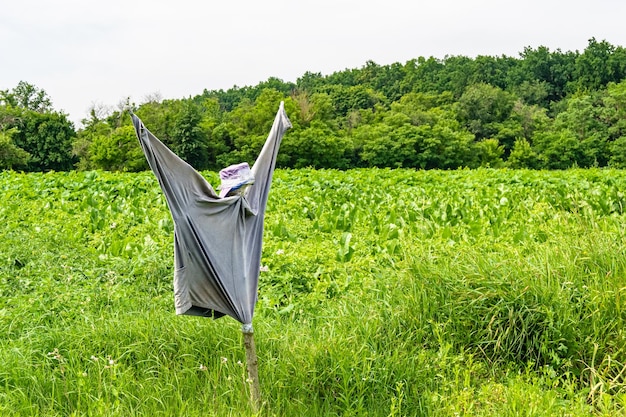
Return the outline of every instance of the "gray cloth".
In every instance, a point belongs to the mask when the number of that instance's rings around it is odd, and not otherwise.
[[[192,167],[176,155],[150,132],[136,115],[131,115],[137,135],[150,167],[156,176],[167,201],[175,225],[174,242],[174,285],[175,309],[177,314],[198,315],[217,318],[227,314],[245,325],[251,323],[256,303],[262,246],[264,215],[277,155],[283,135],[291,125],[281,102],[269,135],[251,170],[256,180],[242,194],[220,198],[211,185]]]

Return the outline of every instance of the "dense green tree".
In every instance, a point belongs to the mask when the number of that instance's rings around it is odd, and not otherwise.
[[[244,99],[239,104],[233,111],[229,113],[228,120],[236,126],[237,130],[237,140],[241,141],[237,146],[248,136],[257,135],[266,135],[272,125],[279,103],[285,100],[285,95],[276,90],[272,89],[266,89],[258,96],[256,100]]]
[[[526,138],[521,138],[516,141],[512,150],[506,162],[506,166],[515,169],[520,169],[524,168],[529,169],[538,169],[542,167],[543,163],[529,142]]]
[[[336,134],[329,126],[322,122],[314,120],[308,128],[292,132],[284,138],[281,148],[281,152],[284,157],[281,161],[281,166],[297,168],[307,167],[345,169],[350,167],[351,154],[353,147],[351,140],[345,136]]]
[[[295,106],[295,112],[290,117],[291,123],[300,126],[308,126],[316,116],[315,106],[309,95],[306,91],[298,91],[291,94],[291,99]]]
[[[203,170],[209,167],[208,142],[208,132],[204,131],[201,126],[202,118],[200,108],[187,101],[183,105],[173,124],[171,137],[172,151],[188,163],[197,169]]]
[[[435,92],[440,93],[446,89],[442,87],[441,74],[446,65],[439,59],[432,57],[427,58],[423,57],[418,57],[417,59],[409,60],[405,66],[407,74],[407,82],[409,91],[418,92]]]
[[[537,134],[533,146],[533,150],[537,153],[538,157],[541,161],[541,168],[550,169],[566,169],[578,166],[582,159],[582,155],[580,143],[574,133],[567,129],[542,132]]]
[[[511,115],[511,119],[518,123],[521,128],[521,135],[527,142],[532,143],[535,132],[544,130],[553,122],[547,115],[547,110],[537,105],[528,105],[519,100],[517,100],[513,107]]]
[[[254,86],[249,86],[241,87],[235,86],[225,91],[224,90],[210,91],[205,89],[202,95],[196,97],[192,100],[200,102],[207,98],[218,98],[222,110],[228,112],[233,111],[242,101],[247,100],[253,102],[262,94],[264,90],[274,90],[280,92],[284,96],[290,95],[297,87],[296,83],[287,82],[275,77],[270,77],[269,79]]]
[[[619,83],[611,83],[607,86],[606,95],[602,98],[603,102],[604,112],[601,116],[607,125],[608,126],[607,130],[610,141],[626,136],[626,80]]]
[[[435,108],[423,117],[430,122],[417,125],[412,124],[409,116],[401,112],[390,112],[381,123],[375,125],[365,124],[354,131],[354,141],[360,150],[361,159],[369,166],[386,167],[410,167],[424,169],[438,168],[443,169],[455,169],[460,167],[473,165],[473,156],[471,150],[471,146],[474,136],[459,125],[454,119],[451,112]]]
[[[110,136],[113,130],[109,124],[101,120],[92,117],[86,124],[84,128],[77,132],[77,137],[72,145],[72,153],[78,160],[75,167],[80,170],[89,170],[98,168],[94,164],[92,157],[93,150],[92,143],[101,141],[101,138]]]
[[[621,47],[617,48],[606,41],[598,42],[595,38],[591,38],[586,49],[577,57],[575,65],[575,81],[572,86],[572,90],[594,91],[602,89],[610,82],[621,82],[626,76],[626,50]]]
[[[359,146],[361,158],[367,166],[380,167],[390,167],[394,168],[411,167],[417,164],[415,148],[418,134],[416,127],[407,123],[399,128],[393,128],[387,124],[365,125],[358,127],[353,133],[356,142]]]
[[[420,127],[420,135],[416,144],[416,151],[418,156],[417,163],[415,167],[423,169],[457,169],[463,167],[475,167],[476,156],[472,151],[472,144],[474,139],[474,135],[463,129],[455,122],[455,121],[441,118],[434,124]]]
[[[618,138],[609,145],[610,153],[609,166],[614,167],[612,168],[626,169],[626,135]]]
[[[141,119],[145,126],[167,146],[173,148],[177,146],[174,132],[179,115],[183,113],[183,108],[186,104],[188,100],[165,100],[161,102],[150,102],[142,104],[135,112]],[[115,128],[124,124],[130,124],[131,120],[127,113],[122,113],[108,119],[111,126]],[[116,122],[115,118],[119,118],[121,124]]]
[[[296,85],[296,89],[301,91],[305,91],[313,93],[320,90],[318,89],[326,84],[326,79],[320,72],[314,73],[307,71],[302,76],[297,79]]]
[[[552,129],[556,131],[566,131],[571,132],[579,143],[579,156],[576,162],[580,167],[605,166],[608,161],[608,140],[609,136],[608,127],[604,119],[604,110],[603,101],[604,93],[598,93],[593,95],[586,94],[576,95],[567,99],[567,109],[556,117]]]
[[[405,68],[402,64],[396,63],[389,65],[381,66],[370,60],[366,62],[366,65],[359,70],[356,76],[356,81],[360,84],[382,94],[387,102],[391,102],[397,100],[410,91],[403,82],[406,75]]]
[[[519,138],[524,136],[524,130],[522,125],[519,121],[512,117],[502,122],[495,122],[490,124],[489,127],[493,134],[487,139],[495,139],[502,148],[503,156],[507,157],[512,149],[516,140]]]
[[[4,132],[4,148],[14,156],[18,156],[18,162],[23,164],[25,155],[29,155],[27,164],[25,168],[30,171],[67,170],[72,169],[75,159],[72,153],[72,143],[76,135],[73,124],[68,120],[65,114],[53,111],[50,98],[44,90],[40,89],[29,83],[22,81],[12,90],[0,91],[0,132]]]
[[[475,83],[476,78],[475,73],[474,61],[470,58],[466,56],[448,56],[441,63],[444,65],[438,66],[429,59],[428,65],[439,73],[429,77],[429,83],[435,87],[428,90],[420,89],[419,91],[430,93],[434,92],[439,93],[450,92],[455,100],[459,98],[468,86]]]
[[[474,152],[476,155],[478,165],[482,167],[500,168],[504,166],[503,156],[505,149],[497,139],[485,139],[474,144]]]
[[[217,170],[222,167],[217,163],[219,155],[226,153],[231,150],[234,138],[227,138],[221,134],[225,132],[221,123],[224,119],[225,113],[221,110],[218,98],[213,97],[205,99],[199,103],[202,110],[202,119],[200,123],[200,127],[206,136],[206,148],[207,168]],[[223,128],[218,129],[218,126]]]
[[[535,49],[526,46],[520,56],[519,64],[512,68],[509,74],[509,88],[514,91],[529,104],[533,104],[548,108],[552,102],[558,102],[565,96],[568,84],[573,80],[575,63],[578,56],[577,52],[562,53],[559,49],[552,53],[546,46],[541,46]],[[539,85],[543,91],[537,90]],[[525,89],[531,87],[530,91]]]
[[[519,97],[522,102],[527,105],[534,105],[541,106],[548,108],[550,104],[548,100],[549,92],[549,86],[546,81],[531,80],[529,81],[524,81],[518,85],[513,85],[509,88],[515,96]]]
[[[52,112],[52,103],[50,98],[44,90],[24,81],[20,81],[16,87],[11,90],[0,90],[0,103],[6,106],[15,107],[41,113]]]
[[[498,132],[501,123],[510,118],[515,102],[515,97],[511,94],[499,88],[488,84],[481,83],[469,86],[457,102],[456,109],[458,119],[469,131],[475,135],[477,140],[485,139],[494,137]]]
[[[21,169],[26,167],[30,158],[30,154],[17,146],[13,143],[12,136],[17,130],[14,128],[6,131],[0,131],[0,169]]]
[[[59,113],[41,113],[31,110],[15,109],[13,122],[10,127],[16,128],[13,138],[15,145],[32,155],[26,168],[30,171],[46,171],[50,170],[63,171],[72,169],[76,160],[72,152],[72,144],[76,136],[73,124],[68,120],[66,115]]]
[[[488,56],[478,56],[472,61],[471,66],[472,70],[471,72],[472,76],[469,80],[471,84],[488,84],[503,90],[507,89],[508,85],[508,74],[518,64],[518,60],[505,56],[498,57]]]
[[[334,84],[328,86],[321,92],[327,94],[331,99],[334,111],[334,117],[340,118],[345,117],[353,110],[366,109],[372,109],[379,103],[385,101],[385,97],[381,94],[368,87],[361,85],[347,87],[339,84]]]
[[[225,115],[223,122],[213,130],[212,137],[229,144],[230,151],[217,158],[218,164],[224,166],[234,163],[245,162],[252,164],[261,150],[273,123],[280,102],[285,100],[285,106],[292,115],[296,110],[296,105],[292,99],[285,97],[283,93],[273,89],[264,89],[255,100],[243,99],[233,111]]]
[[[391,104],[391,110],[394,112],[402,113],[409,117],[410,123],[414,125],[419,125],[427,123],[433,123],[436,114],[429,111],[436,108],[450,109],[454,102],[452,95],[448,91],[440,94],[434,93],[409,93],[405,95],[398,101]]]
[[[16,88],[0,92],[0,129],[3,149],[20,149],[30,154],[27,170],[110,168],[115,169],[139,169],[130,147],[133,142],[126,134],[131,123],[126,110],[131,108],[150,130],[175,152],[199,169],[218,169],[228,164],[243,161],[253,162],[269,131],[279,102],[283,100],[293,126],[285,138],[285,147],[279,156],[280,167],[306,166],[342,168],[364,166],[432,168],[447,169],[462,166],[499,166],[560,169],[572,166],[621,166],[626,125],[626,49],[592,38],[583,53],[552,51],[545,47],[525,48],[519,57],[497,56],[447,56],[443,59],[420,57],[401,63],[381,65],[369,60],[361,68],[347,69],[327,75],[307,72],[294,83],[272,77],[255,85],[205,92],[192,98],[168,100],[155,96],[137,106],[128,99],[116,111],[100,113],[95,107],[75,136],[73,127],[62,114],[55,113],[46,92],[22,81]]]
[[[90,159],[92,168],[115,171],[140,171],[148,168],[146,160],[139,143],[133,125],[126,125],[111,130],[104,134],[94,136],[91,146]]]

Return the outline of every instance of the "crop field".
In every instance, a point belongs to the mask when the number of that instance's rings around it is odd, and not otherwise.
[[[276,170],[267,208],[261,273],[254,323],[263,404],[259,416],[617,416],[626,412],[626,172],[617,170],[518,171],[496,170],[421,171],[368,169],[344,170]],[[24,174],[7,171],[0,175],[0,416],[251,416],[241,325],[231,318],[211,319],[175,315],[173,301],[173,222],[153,173],[61,172]],[[212,184],[218,184],[217,173],[203,172]]]

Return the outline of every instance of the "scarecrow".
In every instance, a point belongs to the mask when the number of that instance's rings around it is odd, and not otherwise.
[[[149,165],[156,177],[164,194],[175,225],[174,240],[174,294],[176,314],[191,315],[218,318],[227,315],[242,323],[248,370],[252,382],[251,397],[256,409],[260,403],[257,364],[253,335],[252,320],[256,302],[261,258],[264,215],[277,155],[282,138],[291,125],[281,102],[271,129],[264,145],[252,167],[245,163],[230,166],[220,171],[221,184],[218,188],[219,195],[201,174],[175,154],[150,132],[136,115],[131,115],[138,138]]]

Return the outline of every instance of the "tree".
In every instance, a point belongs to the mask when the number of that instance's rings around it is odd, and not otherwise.
[[[606,41],[598,42],[595,38],[591,38],[585,51],[576,59],[575,68],[575,74],[576,80],[572,88],[573,92],[577,89],[590,92],[602,89],[610,82],[621,82],[626,76],[626,51],[622,48],[617,48]]]
[[[115,171],[139,171],[147,169],[147,164],[139,143],[133,125],[126,125],[111,130],[107,133],[95,136],[91,145],[91,163],[94,168]]]
[[[572,134],[579,143],[578,147],[580,151],[576,163],[581,167],[602,166],[606,166],[608,159],[608,150],[607,145],[609,136],[607,123],[605,122],[603,100],[605,94],[599,92],[593,95],[585,94],[578,94],[571,97],[566,100],[567,107],[565,111],[559,113],[555,119],[553,128],[555,131],[566,130]]]
[[[415,147],[418,134],[416,127],[406,123],[400,128],[394,128],[384,123],[380,123],[375,125],[362,125],[353,132],[355,143],[359,144],[361,154],[361,158],[366,165],[372,167],[389,167],[394,168],[411,167],[417,164]]]
[[[31,157],[26,168],[30,171],[46,171],[50,170],[61,171],[71,170],[77,161],[72,151],[72,144],[76,135],[72,123],[68,120],[66,115],[58,113],[39,113],[32,110],[24,110],[18,109],[12,127],[17,129],[13,137],[15,145],[29,153]]]
[[[515,101],[515,97],[499,88],[486,84],[481,83],[469,86],[457,102],[456,110],[458,119],[469,131],[475,135],[477,140],[493,137],[497,134],[499,125],[510,117]]]
[[[452,95],[448,92],[442,93],[409,93],[405,95],[398,101],[391,104],[391,111],[404,114],[409,117],[411,124],[416,125],[427,124],[433,123],[437,113],[430,110],[441,108],[442,109],[449,109],[454,102]]]
[[[85,127],[81,130],[77,132],[77,136],[72,145],[72,153],[78,160],[75,167],[80,170],[87,170],[99,168],[99,167],[93,164],[96,159],[92,158],[94,150],[93,146],[94,142],[98,143],[102,137],[106,137],[110,136],[113,130],[109,124],[103,121],[98,121],[93,115],[92,118],[84,124]]]
[[[51,99],[43,89],[40,89],[35,86],[24,81],[20,81],[16,87],[10,91],[8,90],[0,91],[0,104],[3,104],[7,106],[15,107],[40,113],[52,112],[52,106]]]
[[[609,161],[609,166],[620,169],[626,169],[626,135],[618,138],[610,144],[610,148],[611,154]]]
[[[281,152],[289,159],[280,165],[296,168],[303,168],[308,167],[323,168],[346,169],[350,167],[350,158],[353,148],[350,138],[338,135],[328,126],[320,121],[314,120],[308,128],[297,131],[291,132],[287,135],[283,141]]]
[[[445,91],[446,87],[442,85],[441,78],[441,72],[445,69],[445,64],[439,59],[432,57],[427,59],[423,57],[417,57],[419,58],[408,61],[405,67],[407,72],[406,84],[408,84],[406,88],[410,91],[417,92],[435,92],[439,93]]]
[[[518,66],[509,73],[509,86],[511,90],[517,92],[520,97],[524,99],[527,104],[535,104],[548,109],[551,103],[560,101],[566,94],[568,84],[573,80],[575,63],[579,54],[575,52],[562,53],[559,49],[552,53],[545,45],[534,49],[526,47],[520,55],[521,59]],[[541,98],[544,93],[537,90],[538,86],[545,90],[545,97]],[[531,88],[530,95],[524,86]]]
[[[281,101],[285,101],[285,108],[288,114],[295,114],[297,105],[291,98],[287,98],[284,94],[274,89],[264,89],[254,101],[246,98],[242,100],[232,112],[226,114],[220,124],[216,126],[212,133],[212,137],[227,144],[231,150],[226,155],[222,155],[217,158],[218,163],[222,165],[246,161],[252,163],[259,153],[272,126],[278,106]]]
[[[313,93],[317,91],[319,87],[325,84],[325,80],[321,73],[313,73],[307,70],[301,77],[297,79],[296,86],[298,90],[306,91],[309,93]]]
[[[580,143],[576,138],[575,134],[567,129],[553,130],[537,134],[535,140],[533,147],[542,163],[542,168],[553,169],[566,169],[578,166],[581,159],[581,154]]]
[[[626,80],[619,83],[609,83],[606,96],[603,99],[603,106],[605,111],[602,116],[608,126],[609,141],[617,140],[619,138],[626,136]]]
[[[513,58],[504,56],[499,57],[487,56],[478,56],[472,61],[471,66],[472,70],[470,80],[472,84],[488,84],[503,90],[508,86],[508,74],[517,64],[517,60]]]
[[[521,136],[526,139],[530,143],[532,143],[535,132],[545,130],[552,122],[546,114],[546,109],[543,108],[537,105],[529,105],[519,100],[514,105],[511,115],[511,118],[517,122],[521,128]]]
[[[16,133],[16,129],[14,128],[6,131],[0,131],[0,169],[7,169],[22,168],[26,167],[30,158],[30,154],[17,146],[13,143],[12,136]]]
[[[474,148],[477,155],[478,165],[482,167],[500,168],[504,166],[504,163],[502,158],[504,154],[504,148],[497,139],[485,139],[474,144]]]
[[[510,87],[511,91],[526,105],[534,105],[541,106],[546,108],[549,107],[548,97],[549,95],[549,86],[547,82],[535,80],[523,81],[520,85]]]
[[[533,169],[538,169],[541,167],[542,163],[537,154],[525,138],[519,138],[515,143],[513,148],[506,162],[506,166],[507,166],[513,169],[520,169],[524,168]]]
[[[367,166],[383,167],[401,167],[427,169],[455,169],[460,167],[473,165],[474,156],[471,151],[471,144],[474,138],[472,134],[461,127],[457,121],[452,117],[452,113],[438,108],[434,108],[425,113],[422,120],[427,122],[416,125],[412,124],[412,118],[403,113],[390,111],[382,121],[376,124],[365,124],[357,128],[353,133],[355,146],[360,150],[360,155],[363,161]]]
[[[208,134],[201,127],[202,116],[198,107],[187,101],[183,106],[173,125],[172,136],[171,140],[173,144],[172,149],[177,155],[191,165],[200,170],[208,168],[209,164],[208,155]]]
[[[419,135],[416,142],[415,149],[417,156],[417,163],[414,167],[425,169],[457,169],[465,166],[474,168],[476,156],[472,151],[472,143],[474,140],[474,135],[460,127],[457,122],[450,118],[442,116],[447,113],[443,111],[441,115],[433,125],[427,125],[419,127]]]
[[[449,56],[441,63],[443,64],[436,77],[429,77],[429,84],[432,82],[435,88],[428,90],[421,89],[418,91],[442,93],[445,92],[450,92],[456,100],[459,98],[468,86],[474,83],[475,74],[474,61],[470,58],[466,56]],[[436,70],[438,69],[434,63],[429,64]]]

